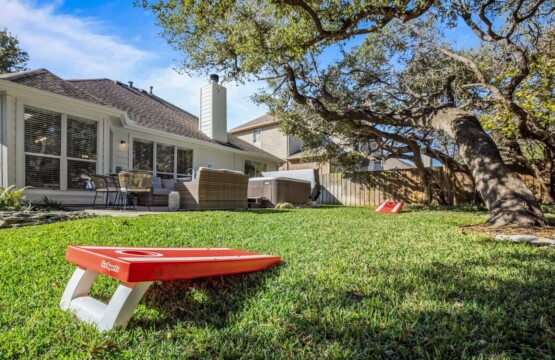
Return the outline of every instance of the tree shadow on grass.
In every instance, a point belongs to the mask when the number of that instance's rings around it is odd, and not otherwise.
[[[523,356],[529,358],[539,358],[553,356],[555,352],[555,307],[552,300],[555,295],[552,279],[555,274],[553,267],[545,266],[545,271],[527,262],[538,260],[535,254],[520,256],[516,259],[509,256],[499,261],[491,262],[484,259],[463,260],[454,264],[436,262],[425,267],[399,268],[392,266],[382,267],[376,270],[385,274],[398,274],[387,285],[367,291],[328,288],[320,291],[331,295],[319,299],[319,303],[297,311],[298,315],[287,320],[294,324],[290,336],[323,344],[338,340],[342,348],[353,357],[454,358],[481,356]],[[350,316],[302,316],[306,314],[350,314]],[[492,275],[490,268],[500,267],[508,270]],[[511,276],[518,268],[525,273],[517,278]]]
[[[154,283],[145,294],[143,301],[148,309],[155,309],[159,315],[152,319],[149,315],[145,318],[133,317],[129,326],[144,327],[170,327],[179,322],[190,322],[201,327],[209,326],[216,328],[224,327],[229,315],[242,310],[245,303],[254,297],[270,277],[277,275],[282,265],[278,265],[266,270],[249,273],[185,280],[163,281]]]

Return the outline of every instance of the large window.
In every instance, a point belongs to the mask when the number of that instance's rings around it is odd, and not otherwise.
[[[25,183],[25,185],[37,188],[43,188],[56,190],[65,189],[85,189],[85,180],[89,174],[96,172],[97,149],[97,122],[49,111],[26,106],[24,114]],[[65,184],[61,180],[66,173]]]
[[[37,188],[60,189],[60,179],[62,114],[28,107],[25,107],[24,122],[25,175],[25,186],[32,186]]]
[[[133,169],[149,171],[153,171],[153,162],[154,154],[153,152],[154,148],[154,144],[151,142],[135,139],[133,142]]]
[[[139,170],[152,171],[155,176],[167,179],[179,178],[187,175],[191,175],[193,164],[193,151],[189,149],[185,149],[165,144],[151,142],[139,139],[134,139],[133,144],[133,168]]]
[[[69,116],[67,118],[67,181],[68,189],[84,189],[86,180],[90,174],[96,173],[97,147],[97,122],[90,120]]]
[[[193,161],[193,151],[188,149],[183,149],[177,148],[177,178],[182,177],[186,175],[192,175]]]
[[[244,173],[250,177],[257,177],[262,175],[261,173],[266,170],[266,164],[264,163],[249,160],[245,160],[245,167],[244,165],[245,170]]]
[[[174,160],[175,150],[173,146],[166,145],[160,144],[156,144],[156,173],[158,177],[165,178],[174,178],[174,166],[175,162]]]

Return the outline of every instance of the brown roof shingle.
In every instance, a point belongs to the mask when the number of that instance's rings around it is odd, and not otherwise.
[[[35,70],[16,73],[0,74],[0,79],[35,88],[57,94],[102,105],[108,105],[96,97],[80,89],[68,82],[62,79],[45,69],[39,69]]]
[[[234,134],[245,130],[263,126],[265,126],[277,123],[277,120],[272,116],[268,114],[266,114],[247,122],[229,131],[230,133]]]

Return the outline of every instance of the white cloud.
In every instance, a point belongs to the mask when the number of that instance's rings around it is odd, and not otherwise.
[[[107,78],[116,79],[124,82],[133,81],[137,87],[148,89],[152,84],[157,95],[194,114],[199,115],[199,105],[200,87],[206,83],[207,79],[203,77],[190,77],[176,73],[172,68],[171,60],[164,58],[153,52],[140,49],[140,34],[127,41],[109,34],[111,29],[100,19],[60,13],[58,3],[40,5],[34,2],[22,0],[0,0],[0,14],[10,14],[2,17],[0,25],[19,38],[20,44],[30,55],[30,68],[46,68],[61,77],[66,79]],[[261,85],[251,83],[244,85],[225,84],[228,89],[228,125],[229,129],[263,114],[266,110],[253,104],[249,98]]]
[[[30,54],[30,67],[44,67],[54,71],[61,69],[64,77],[105,77],[119,74],[126,75],[130,73],[142,63],[156,58],[156,54],[141,50],[120,40],[114,36],[103,34],[96,29],[103,29],[102,22],[94,19],[85,17],[81,18],[70,15],[56,13],[56,4],[40,6],[31,2],[11,0],[0,0],[0,14],[10,14],[2,17],[2,26],[7,27],[10,32],[18,37],[20,45]]]

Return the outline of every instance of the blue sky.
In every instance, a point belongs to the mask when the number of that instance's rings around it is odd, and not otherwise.
[[[178,74],[174,69],[176,61],[181,55],[173,51],[158,35],[159,29],[155,24],[154,16],[140,8],[133,7],[133,0],[101,1],[64,1],[0,0],[0,27],[5,27],[19,39],[21,47],[30,54],[29,68],[45,68],[65,79],[108,78],[125,82],[132,81],[136,87],[147,89],[152,85],[157,95],[197,115],[199,114],[200,87],[207,83],[208,76],[191,77]],[[230,129],[265,113],[267,109],[254,105],[249,98],[263,83],[250,83],[245,85],[225,84],[228,89],[228,128]]]
[[[199,88],[207,82],[208,75],[190,77],[176,73],[174,69],[176,62],[182,55],[173,51],[158,34],[160,30],[155,24],[155,17],[150,13],[133,6],[133,0],[52,1],[38,0],[0,0],[0,27],[5,27],[20,40],[20,46],[30,54],[29,68],[45,68],[66,79],[108,78],[124,82],[133,81],[134,86],[148,90],[150,86],[154,86],[154,93],[194,114],[199,115]],[[228,89],[228,129],[232,128],[266,113],[266,108],[254,105],[249,97],[264,83],[249,83],[245,85],[225,84]],[[465,25],[447,33],[449,40],[456,40],[458,46],[469,46],[476,40]]]

